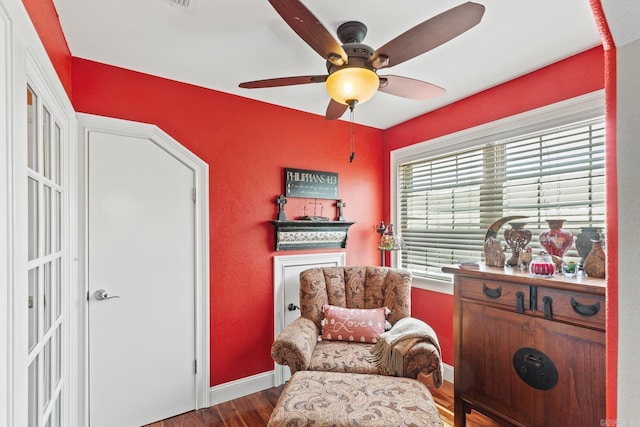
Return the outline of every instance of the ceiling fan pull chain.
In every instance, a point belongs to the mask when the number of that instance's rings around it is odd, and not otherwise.
[[[350,138],[351,154],[349,159],[351,164],[355,158],[354,139],[355,141],[354,122],[354,104],[350,105]]]

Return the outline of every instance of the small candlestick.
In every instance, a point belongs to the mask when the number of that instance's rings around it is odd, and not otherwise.
[[[284,206],[287,202],[287,199],[283,196],[285,195],[281,195],[276,199],[275,203],[279,205],[279,209],[277,221],[286,221],[286,216],[284,210]]]

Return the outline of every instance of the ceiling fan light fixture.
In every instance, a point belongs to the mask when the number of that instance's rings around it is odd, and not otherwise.
[[[347,67],[338,70],[330,74],[326,81],[326,89],[331,98],[335,101],[342,104],[347,105],[355,101],[359,104],[365,102],[373,97],[377,91],[379,86],[379,79],[376,73],[372,69],[357,67]]]

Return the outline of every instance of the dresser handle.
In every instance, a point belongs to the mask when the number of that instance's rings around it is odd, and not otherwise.
[[[540,390],[548,390],[554,388],[558,381],[558,373],[557,368],[552,360],[547,355],[536,349],[524,347],[516,351],[513,356],[513,366],[517,374],[525,383],[534,388]]]
[[[520,291],[516,292],[516,310],[519,314],[524,312],[524,292]]]
[[[495,289],[490,289],[484,282],[483,285],[483,294],[490,298],[495,299],[499,298],[501,295],[502,288],[501,286]]]
[[[544,315],[545,319],[552,319],[553,315],[552,308],[552,304],[553,300],[550,296],[545,296],[544,298],[543,296],[544,310]]]
[[[571,300],[571,305],[574,311],[581,316],[588,317],[596,315],[600,309],[600,304],[601,303],[597,302],[591,305],[582,304],[578,302],[572,297]]]

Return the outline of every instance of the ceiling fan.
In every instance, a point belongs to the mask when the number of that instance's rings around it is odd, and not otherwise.
[[[331,99],[327,108],[325,117],[330,120],[340,118],[349,107],[353,112],[354,105],[367,101],[378,91],[415,100],[425,100],[444,94],[445,90],[437,86],[420,80],[394,75],[378,75],[377,70],[400,64],[445,43],[480,23],[486,7],[478,3],[468,2],[455,7],[427,20],[403,33],[376,50],[362,43],[368,29],[363,23],[355,21],[346,22],[339,26],[337,34],[342,44],[338,43],[328,31],[308,9],[298,0],[268,0],[271,4],[290,27],[312,48],[326,60],[328,75],[312,75],[274,78],[241,83],[239,87],[251,89],[296,85],[312,83],[325,83]]]

